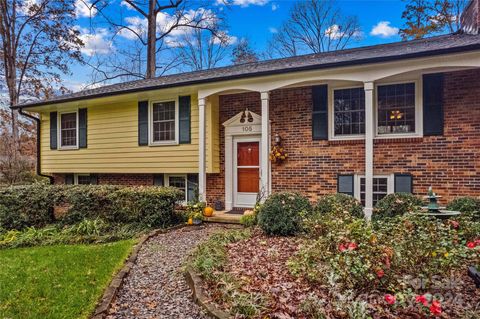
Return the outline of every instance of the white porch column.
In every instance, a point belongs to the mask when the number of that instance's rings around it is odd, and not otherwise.
[[[373,157],[374,148],[373,144],[374,132],[374,119],[373,96],[374,82],[364,82],[365,98],[365,206],[364,210],[365,216],[369,221],[371,218],[373,207]]]
[[[270,147],[269,122],[269,92],[261,92],[261,157],[260,169],[261,183],[261,187],[260,191],[263,196],[262,200],[263,202],[270,193],[270,163],[269,159]]]
[[[199,118],[199,177],[198,182],[199,201],[206,201],[206,120],[205,122],[206,116],[206,103],[205,98],[198,98]]]

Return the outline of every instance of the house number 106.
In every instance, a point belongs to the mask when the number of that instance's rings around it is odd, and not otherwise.
[[[249,132],[253,130],[252,127],[253,126],[244,126],[243,128],[243,132]]]

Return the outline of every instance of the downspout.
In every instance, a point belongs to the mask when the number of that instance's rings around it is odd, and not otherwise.
[[[19,109],[19,114],[31,119],[32,120],[36,123],[37,130],[37,134],[36,139],[37,139],[36,146],[36,174],[39,176],[44,177],[49,179],[50,184],[54,184],[54,180],[53,176],[46,175],[41,173],[40,151],[40,135],[41,123],[40,119],[27,113],[24,113],[22,108]]]

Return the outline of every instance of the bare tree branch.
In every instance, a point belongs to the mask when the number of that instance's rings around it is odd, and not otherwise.
[[[360,28],[358,20],[355,16],[344,16],[336,5],[334,1],[307,0],[295,3],[291,10],[289,19],[283,23],[276,34],[275,33],[269,43],[268,57],[286,57],[309,53],[318,53],[343,49],[359,37],[360,33]]]

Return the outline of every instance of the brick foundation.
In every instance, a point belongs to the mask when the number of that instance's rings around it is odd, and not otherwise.
[[[98,174],[98,184],[103,185],[109,184],[112,185],[140,186],[145,185],[153,185],[154,177],[153,179],[154,174]],[[65,184],[65,179],[64,174],[53,174],[54,178],[54,184]]]

